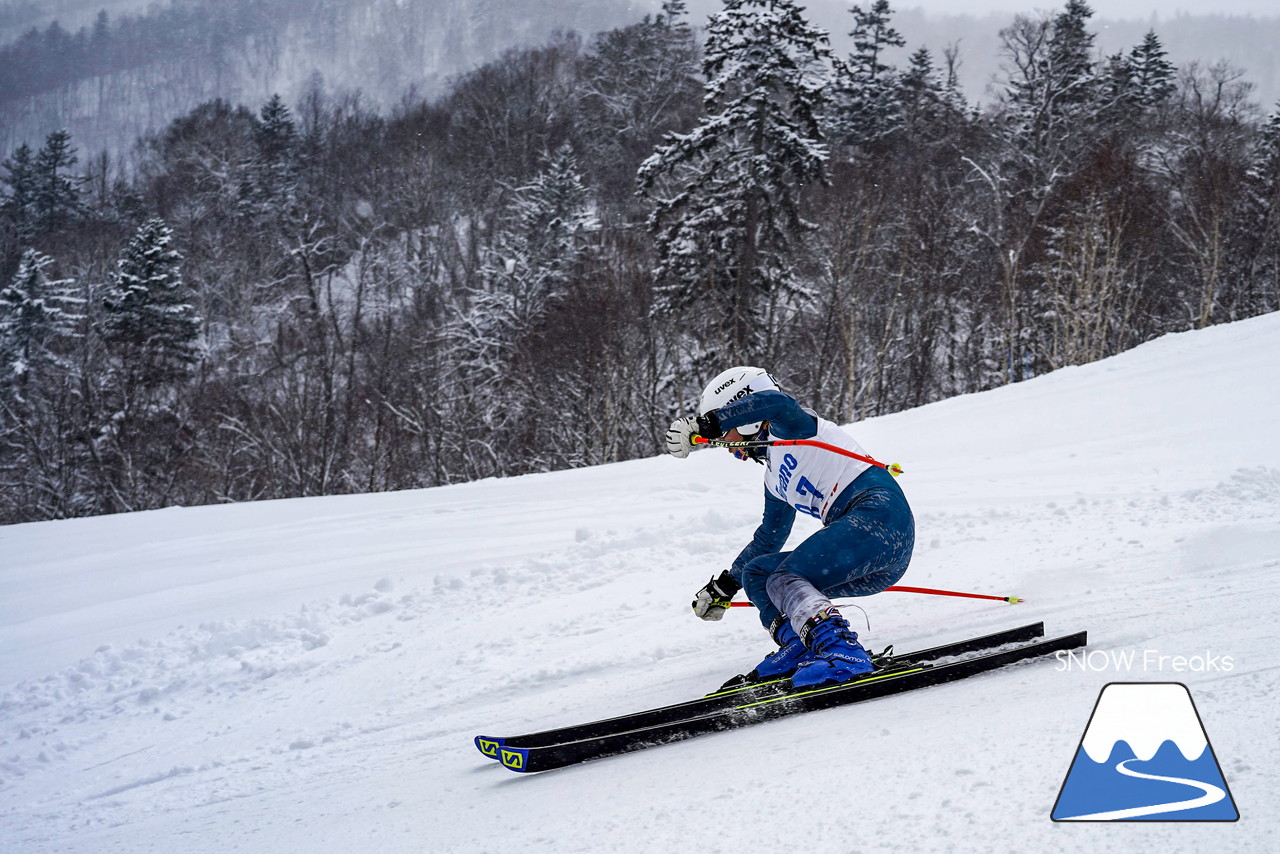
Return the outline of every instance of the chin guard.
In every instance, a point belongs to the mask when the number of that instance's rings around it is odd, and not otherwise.
[[[767,426],[761,428],[757,433],[749,437],[744,437],[750,442],[760,441],[763,444],[752,446],[735,448],[731,451],[735,457],[744,461],[750,460],[763,465],[767,461],[768,445],[764,443],[769,439]]]

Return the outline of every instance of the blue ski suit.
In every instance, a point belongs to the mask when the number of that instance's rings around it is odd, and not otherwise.
[[[785,614],[797,631],[832,598],[873,595],[896,583],[906,571],[914,546],[915,530],[913,514],[897,481],[883,469],[823,449],[794,446],[768,448],[763,519],[752,539],[733,562],[730,571],[757,607],[762,624],[769,629]],[[750,394],[716,411],[722,431],[760,421],[766,421],[771,439],[815,439],[861,452],[861,448],[843,429],[818,417],[787,394],[771,390]],[[782,552],[798,511],[822,520],[823,527],[791,551]]]

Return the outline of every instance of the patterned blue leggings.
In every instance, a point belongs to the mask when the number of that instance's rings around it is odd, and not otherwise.
[[[896,583],[906,571],[914,548],[915,529],[913,514],[899,486],[886,474],[882,483],[877,477],[874,485],[858,493],[839,516],[791,551],[762,555],[749,562],[742,572],[742,582],[749,599],[757,606],[762,624],[767,628],[784,613],[798,632],[805,622],[830,604],[830,598],[867,596],[880,592]]]

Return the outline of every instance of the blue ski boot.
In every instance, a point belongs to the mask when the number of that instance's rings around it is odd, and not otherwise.
[[[727,691],[773,680],[784,679],[792,674],[801,663],[812,660],[812,654],[808,648],[801,640],[785,617],[781,617],[772,625],[771,634],[780,648],[764,658],[757,667],[748,673],[735,676],[722,685],[718,691]]]
[[[857,635],[835,608],[829,608],[807,622],[803,628],[802,635],[807,646],[812,650],[813,658],[800,664],[792,678],[794,688],[809,688],[848,681],[858,676],[874,671],[874,666],[867,652],[858,641]]]
[[[796,633],[787,619],[783,616],[774,624],[771,633],[780,648],[764,658],[748,676],[749,681],[758,682],[784,678],[791,675],[802,662],[812,660],[812,653]]]

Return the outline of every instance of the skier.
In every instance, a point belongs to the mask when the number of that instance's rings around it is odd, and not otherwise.
[[[752,682],[791,676],[794,687],[810,687],[847,681],[874,669],[870,657],[829,597],[871,596],[896,583],[906,571],[914,545],[914,518],[901,488],[885,469],[809,445],[734,449],[734,455],[766,465],[763,521],[731,566],[698,591],[691,607],[702,620],[721,620],[735,592],[743,588],[780,649],[765,657],[746,678]],[[731,441],[779,439],[813,439],[866,456],[865,452],[849,434],[782,392],[774,378],[760,367],[738,366],[725,371],[712,380],[701,396],[698,416],[674,420],[666,435],[667,452],[680,459],[689,456],[694,436]],[[782,551],[798,511],[821,520],[823,527],[790,552]]]

